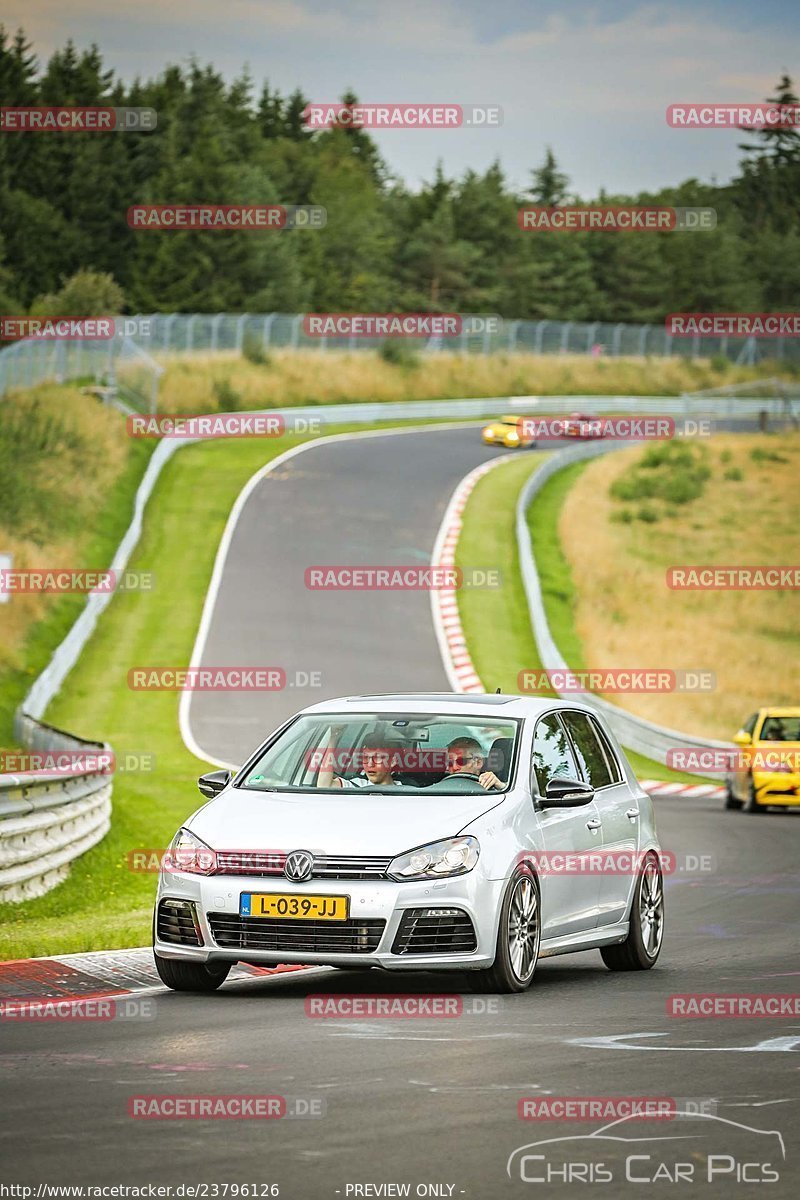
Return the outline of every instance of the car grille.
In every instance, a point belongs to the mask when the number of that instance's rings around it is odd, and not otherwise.
[[[428,954],[467,953],[475,950],[477,945],[474,928],[470,918],[462,909],[438,908],[418,908],[405,910],[392,947],[392,954]]]
[[[192,946],[201,946],[203,942],[194,904],[189,901],[166,899],[160,902],[157,913],[156,926],[158,940],[165,943]]]
[[[309,953],[371,953],[376,950],[385,926],[385,919],[349,919],[344,921],[280,920],[265,918],[245,918],[232,914],[210,912],[207,917],[214,939],[218,947],[254,950]]]
[[[314,858],[311,878],[317,878],[362,880],[385,878],[391,857],[337,856],[319,856]],[[247,876],[283,876],[286,858],[286,853],[251,852],[247,851],[219,851],[217,855],[216,874]]]

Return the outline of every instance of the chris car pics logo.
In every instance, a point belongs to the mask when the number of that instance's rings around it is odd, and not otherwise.
[[[588,1134],[541,1139],[519,1147],[508,1158],[506,1168],[509,1177],[528,1184],[681,1183],[696,1184],[711,1183],[758,1184],[779,1182],[786,1157],[784,1140],[780,1131],[754,1128],[743,1123],[681,1107],[671,1114],[667,1129],[654,1125],[652,1134],[636,1113],[615,1120]]]

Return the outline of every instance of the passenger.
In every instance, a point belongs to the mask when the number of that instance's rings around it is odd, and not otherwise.
[[[503,790],[508,785],[500,780],[494,772],[484,770],[486,760],[485,755],[478,741],[469,737],[459,737],[450,742],[447,747],[448,764],[447,775],[467,775],[476,776],[480,786],[487,790]]]

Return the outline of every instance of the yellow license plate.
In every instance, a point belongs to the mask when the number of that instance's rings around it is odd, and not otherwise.
[[[246,917],[281,919],[342,921],[348,919],[349,896],[243,893],[240,897],[240,915]]]

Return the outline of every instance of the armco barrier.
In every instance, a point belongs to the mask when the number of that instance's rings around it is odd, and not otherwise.
[[[70,775],[32,773],[0,775],[0,902],[19,902],[40,896],[65,878],[71,862],[102,839],[110,827],[112,776],[100,770],[74,770]],[[18,743],[30,749],[78,751],[93,755],[111,750],[108,746],[83,740],[44,724],[18,709],[15,719],[15,736]]]
[[[521,573],[526,593],[532,627],[543,669],[550,671],[562,671],[570,669],[557,646],[548,625],[527,519],[527,512],[533,500],[550,478],[568,465],[617,450],[630,443],[614,442],[587,442],[555,453],[531,476],[519,495],[516,516],[516,528]],[[700,749],[732,749],[731,743],[699,738],[686,733],[675,731],[642,719],[595,695],[581,694],[580,699],[589,704],[602,714],[622,745],[655,761],[665,764],[668,749],[676,746]],[[574,695],[560,694],[565,699],[575,699]]]

